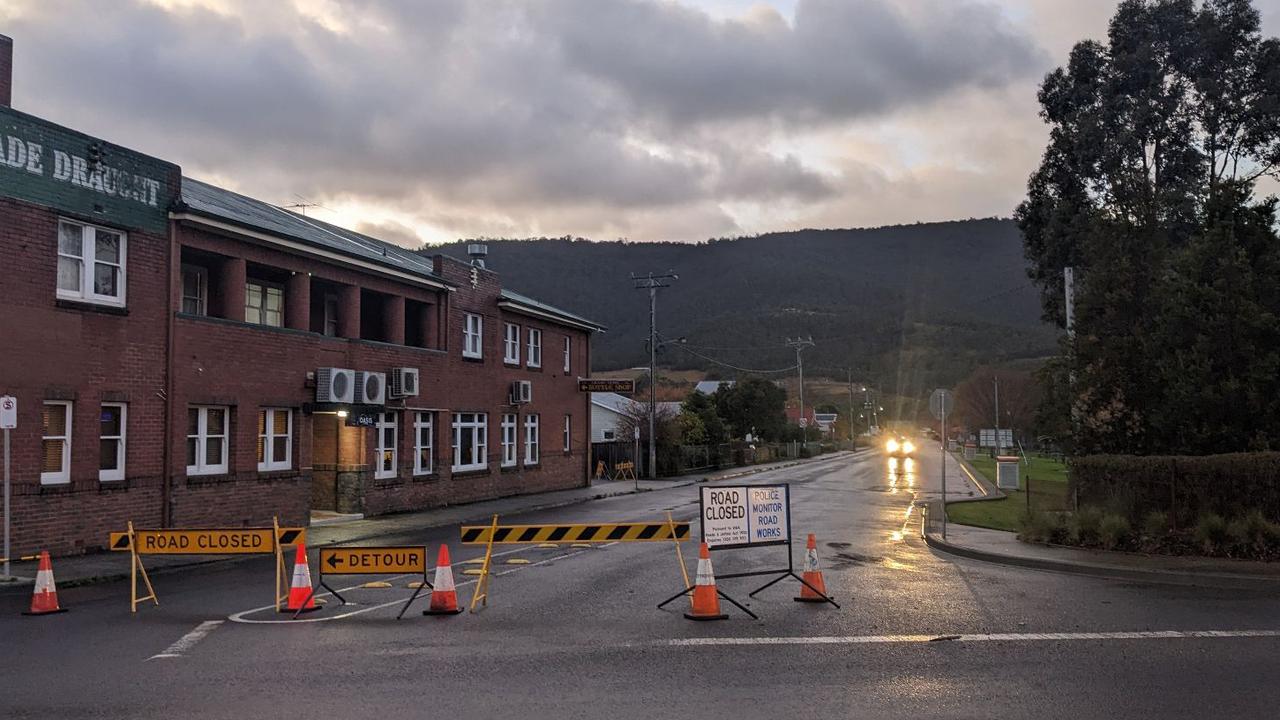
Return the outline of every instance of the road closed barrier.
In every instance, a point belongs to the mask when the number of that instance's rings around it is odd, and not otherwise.
[[[289,584],[285,578],[284,548],[305,543],[306,529],[281,527],[273,520],[273,527],[218,529],[135,529],[130,520],[126,531],[109,533],[108,550],[119,552],[129,552],[131,556],[131,611],[136,613],[138,605],[148,600],[159,606],[158,598],[141,559],[145,555],[209,555],[274,554],[276,558],[276,584],[275,601],[277,610],[283,598],[280,591]],[[138,585],[139,575],[146,587],[147,595],[139,595]]]

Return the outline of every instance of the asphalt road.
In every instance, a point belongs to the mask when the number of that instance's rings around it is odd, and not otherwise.
[[[952,717],[981,718],[1271,717],[1279,704],[1280,600],[1268,594],[1135,583],[998,566],[936,554],[920,541],[912,500],[937,496],[937,446],[925,449],[909,474],[889,471],[887,459],[874,451],[755,476],[747,482],[790,481],[798,564],[805,533],[816,532],[826,583],[843,608],[795,603],[796,583],[783,582],[748,600],[763,578],[728,579],[719,586],[761,616],[754,621],[726,605],[730,620],[701,624],[684,619],[685,600],[658,611],[654,605],[682,587],[672,544],[637,543],[592,549],[503,546],[488,608],[479,614],[427,619],[414,610],[396,621],[407,578],[396,578],[392,589],[351,589],[356,606],[334,606],[291,623],[265,609],[273,592],[271,562],[255,560],[154,577],[162,605],[129,615],[126,583],[62,590],[60,596],[69,613],[37,618],[21,617],[25,598],[0,597],[0,718],[241,718],[254,717],[631,718]],[[643,520],[697,515],[697,487],[681,487],[508,518],[513,523]],[[713,553],[719,574],[785,565],[785,550],[775,547]],[[459,547],[456,527],[370,543],[450,543],[456,562],[480,554],[477,547]],[[464,602],[472,588],[455,564]],[[685,544],[691,574],[696,550]],[[1272,636],[1241,636],[1242,631],[1268,631]],[[507,565],[510,558],[530,559],[529,565]]]

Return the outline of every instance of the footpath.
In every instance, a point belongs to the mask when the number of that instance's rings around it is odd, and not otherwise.
[[[503,517],[573,505],[601,499],[709,482],[725,481],[748,476],[851,455],[847,450],[805,459],[789,460],[651,480],[595,481],[589,486],[535,494],[511,496],[487,501],[435,508],[429,510],[364,518],[358,516],[348,519],[338,516],[310,526],[307,531],[307,548],[355,543],[439,527],[487,521],[495,514]],[[73,587],[128,578],[129,553],[102,552],[85,555],[54,558],[54,574],[59,587]],[[153,575],[169,573],[196,566],[243,561],[255,556],[172,556],[156,555],[147,557],[148,572]],[[14,564],[14,581],[0,583],[0,592],[31,585],[36,568],[34,561]]]
[[[941,537],[943,504],[939,501],[930,501],[922,515],[922,535],[927,545],[938,551],[965,558],[1012,566],[1051,571],[1073,573],[1135,581],[1191,586],[1280,591],[1280,563],[1198,557],[1185,557],[1096,550],[1021,542],[1013,532],[947,523],[946,538]],[[990,494],[964,502],[998,501],[1004,497],[985,476],[973,470],[973,476]]]

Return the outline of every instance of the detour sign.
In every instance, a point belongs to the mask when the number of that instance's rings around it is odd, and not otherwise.
[[[231,529],[173,530],[138,530],[134,532],[137,544],[136,552],[140,555],[153,554],[194,555],[219,554],[268,554],[277,551],[273,528],[238,528]],[[281,545],[295,544],[305,540],[305,531],[300,528],[279,528],[279,540]],[[110,534],[109,547],[112,551],[131,551],[128,532],[114,532]]]
[[[395,574],[427,574],[426,548],[422,546],[410,546],[408,547],[344,547],[322,548],[320,552],[320,569],[326,575]]]

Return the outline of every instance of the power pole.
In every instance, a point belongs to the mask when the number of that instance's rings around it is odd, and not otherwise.
[[[797,364],[799,372],[799,423],[801,427],[803,440],[807,443],[807,430],[805,417],[802,352],[802,350],[808,347],[813,347],[815,344],[810,336],[807,338],[787,338],[786,344],[796,350]]]
[[[650,308],[649,345],[650,360],[649,375],[651,387],[648,423],[649,427],[648,476],[651,480],[656,479],[656,442],[655,429],[656,397],[656,352],[657,348],[656,335],[656,295],[659,288],[670,287],[670,281],[678,280],[678,276],[670,271],[666,274],[656,276],[651,272],[642,276],[631,274],[635,289],[647,289],[649,293]]]
[[[993,377],[994,387],[995,423],[995,443],[997,456],[1001,450],[999,411],[999,386],[998,375]]]
[[[854,428],[852,420],[854,405],[854,400],[852,380],[852,371],[850,367],[847,371],[848,375],[849,407],[849,416],[848,420],[849,426],[849,437],[851,444],[855,442]]]

